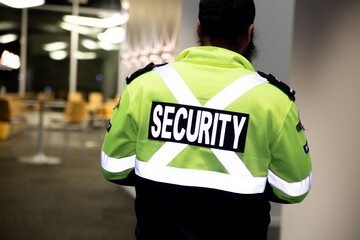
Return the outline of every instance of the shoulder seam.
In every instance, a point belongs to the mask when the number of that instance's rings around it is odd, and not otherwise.
[[[266,78],[268,82],[272,85],[276,86],[278,88],[288,96],[291,101],[295,101],[295,91],[292,89],[286,84],[282,82],[275,77],[271,74],[266,74],[262,72],[258,71],[258,73],[261,77]]]
[[[143,74],[152,70],[156,67],[162,66],[167,64],[169,63],[159,64],[155,64],[152,62],[150,63],[144,67],[136,71],[130,75],[126,77],[126,84],[128,85],[135,79]]]

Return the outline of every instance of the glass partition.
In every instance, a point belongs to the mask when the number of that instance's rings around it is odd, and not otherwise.
[[[90,92],[103,92],[104,99],[114,97],[118,91],[119,52],[120,44],[115,41],[111,42],[101,39],[99,35],[104,33],[109,28],[105,26],[94,27],[79,25],[66,21],[66,17],[74,14],[74,5],[68,1],[50,1],[43,6],[26,9],[25,22],[22,18],[25,10],[11,8],[0,4],[0,52],[7,50],[21,57],[21,29],[25,26],[26,34],[24,39],[26,51],[25,91],[27,95],[35,95],[40,92],[53,93],[55,97],[65,99],[70,89],[70,75],[75,73],[76,83],[76,90],[82,93],[85,99]],[[120,1],[82,1],[86,4],[78,5],[77,15],[83,17],[106,19],[115,14],[121,13]],[[19,89],[19,82],[20,74],[19,69],[8,71],[0,69],[0,87],[3,86],[2,91],[17,93]],[[1,36],[12,33],[16,38],[11,43],[1,43]],[[71,60],[71,52],[76,62],[74,71],[74,64]],[[75,41],[71,38],[72,32],[77,34]]]
[[[21,10],[5,7],[0,7],[0,57],[6,51],[13,54],[20,55],[20,47],[21,25]],[[2,63],[0,69],[0,84],[1,92],[3,93],[7,91],[10,92],[18,92],[18,81],[19,69],[13,69],[9,67],[5,67]]]

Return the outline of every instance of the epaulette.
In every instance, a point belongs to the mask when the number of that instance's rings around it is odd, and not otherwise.
[[[156,67],[162,66],[167,64],[168,63],[160,64],[155,64],[152,62],[146,66],[136,71],[130,75],[126,77],[126,84],[129,84],[135,79],[141,75],[145,73],[150,71]]]
[[[266,74],[262,72],[258,71],[258,74],[263,77],[266,78],[269,83],[275,86],[280,89],[293,101],[295,101],[295,91],[289,87],[289,86],[282,82],[272,75],[270,74]]]

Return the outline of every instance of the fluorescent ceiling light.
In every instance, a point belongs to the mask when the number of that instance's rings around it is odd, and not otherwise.
[[[57,51],[54,51],[49,53],[50,57],[54,60],[61,60],[65,59],[68,55],[69,54],[65,51],[61,50]]]
[[[107,29],[104,33],[100,33],[98,34],[98,38],[100,41],[112,43],[120,43],[124,41],[125,37],[125,32],[124,28],[120,27],[114,27]]]
[[[119,50],[119,46],[116,44],[114,44],[106,42],[96,42],[92,40],[88,39],[85,39],[81,41],[81,45],[90,50],[94,50],[101,49],[108,51],[117,50]]]
[[[0,0],[0,3],[2,3],[10,7],[17,8],[26,8],[38,6],[43,5],[45,2],[45,0]]]
[[[98,34],[100,32],[104,30],[100,28],[94,28],[90,27],[80,26],[65,22],[61,22],[60,25],[61,28],[69,31],[73,31],[73,30],[81,34],[86,35]]]
[[[96,18],[79,16],[67,15],[66,14],[63,18],[64,21],[68,23],[87,26],[93,27],[104,28],[108,28],[117,26],[121,25],[125,23],[129,20],[129,14],[125,12],[121,14],[119,13],[114,14],[109,17],[105,18]]]
[[[50,43],[44,44],[43,49],[50,52],[53,51],[63,50],[63,49],[67,48],[68,44],[64,42],[54,42]]]
[[[14,34],[3,34],[5,35],[1,35],[0,38],[0,43],[2,44],[6,44],[14,41],[18,39],[18,35]]]
[[[0,61],[0,66],[5,69],[7,70],[11,70],[20,68],[20,60],[19,56],[10,52],[6,50],[4,50],[1,56]]]
[[[75,53],[75,57],[80,60],[88,60],[95,59],[97,58],[97,54],[93,52],[81,52],[79,51]]]
[[[97,58],[97,54],[93,52],[81,52],[79,51],[75,53],[75,57],[80,60],[88,60],[95,59]],[[58,50],[60,51],[54,51],[49,53],[50,57],[55,60],[61,60],[65,59],[68,55],[68,53],[67,52],[63,50]]]
[[[100,40],[99,45],[103,50],[110,51],[115,50],[119,50],[119,46],[118,45],[107,42],[103,42],[101,41]]]
[[[93,50],[99,49],[101,48],[98,43],[92,40],[88,39],[83,39],[81,42],[82,46],[83,46],[88,49]]]
[[[126,10],[129,10],[130,9],[130,5],[129,1],[126,0],[122,0],[121,3],[122,8]]]

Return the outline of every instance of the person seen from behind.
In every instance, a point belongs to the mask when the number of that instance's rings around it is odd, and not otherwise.
[[[255,9],[254,0],[201,0],[199,6],[199,22],[197,28],[200,46],[188,48],[181,52],[174,63],[157,65],[152,63],[128,77],[126,86],[110,120],[103,144],[101,160],[102,171],[107,180],[117,184],[135,186],[136,193],[135,208],[137,219],[135,234],[137,239],[200,240],[215,240],[266,239],[270,218],[270,201],[282,203],[299,203],[306,197],[310,189],[312,173],[311,161],[304,128],[300,120],[295,100],[295,92],[270,74],[256,72],[251,64],[255,51],[253,40]]]

